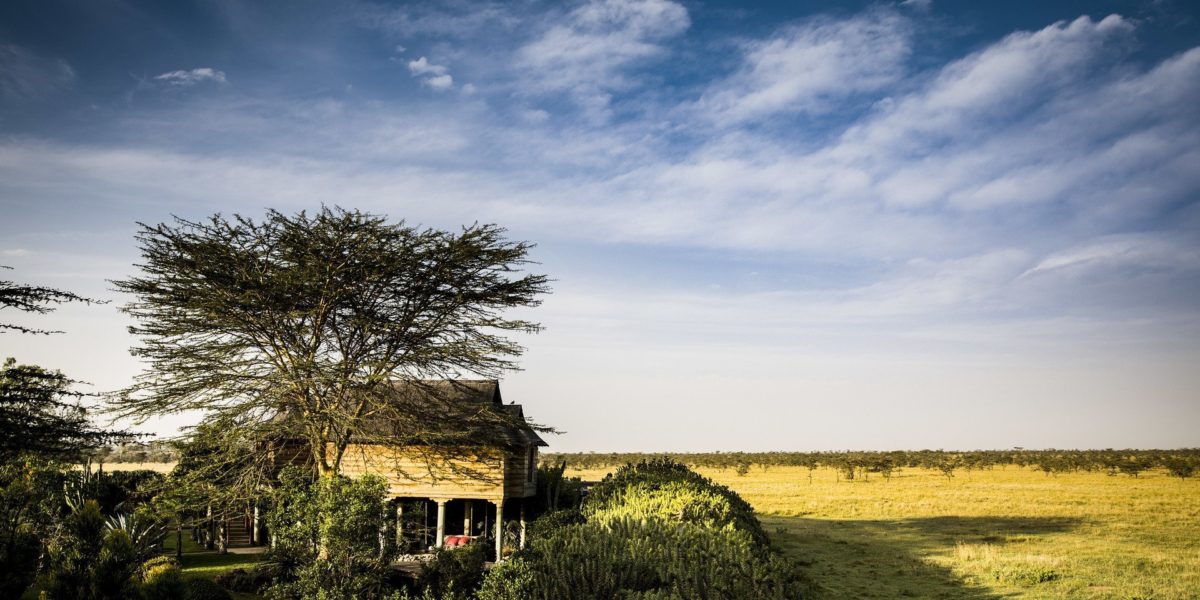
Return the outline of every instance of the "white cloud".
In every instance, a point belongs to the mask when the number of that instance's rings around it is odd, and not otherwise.
[[[419,58],[408,62],[407,66],[409,70],[414,76],[431,75],[435,76],[446,74],[447,70],[445,66],[433,64],[429,63],[426,57],[422,56]]]
[[[710,119],[727,124],[767,117],[780,113],[803,113],[818,114],[834,109],[839,101],[854,95],[878,91],[895,82],[905,74],[905,63],[911,53],[912,23],[893,9],[879,8],[849,19],[819,18],[797,26],[787,27],[767,40],[751,42],[745,45],[742,64],[733,75],[711,86],[697,104]]]
[[[208,67],[202,67],[189,70],[179,70],[166,72],[152,78],[169,86],[188,87],[207,82],[222,84],[228,83],[224,72]]]
[[[423,84],[434,90],[439,91],[447,90],[453,87],[453,78],[448,72],[448,68],[442,65],[431,64],[424,55],[417,59],[409,61],[407,65],[412,76],[418,78]]]

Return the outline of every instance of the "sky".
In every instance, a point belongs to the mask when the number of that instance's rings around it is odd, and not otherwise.
[[[518,338],[528,351],[502,384],[504,397],[562,433],[549,439],[553,451],[637,451],[1173,447],[1200,447],[1200,17],[1196,5],[1172,1],[730,3],[659,0],[424,2],[19,0],[0,3],[0,261],[3,279],[58,287],[110,302],[68,306],[46,316],[0,315],[66,333],[54,336],[0,335],[0,353],[64,372],[100,391],[121,388],[141,370],[112,281],[137,272],[136,224],[237,213],[252,217],[336,205],[445,230],[476,222],[498,223],[515,239],[535,242],[536,269],[554,279],[552,294],[530,314],[546,331]],[[197,418],[183,413],[140,426],[166,436]]]

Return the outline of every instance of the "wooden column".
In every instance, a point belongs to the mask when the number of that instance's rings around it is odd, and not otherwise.
[[[439,548],[443,547],[445,534],[446,503],[447,499],[435,499],[437,506],[437,527],[436,532],[435,547]]]
[[[213,519],[213,510],[211,504],[206,507],[205,530],[205,534],[203,542],[206,549],[210,550],[214,549],[214,537],[215,523]]]
[[[260,509],[258,504],[256,501],[253,505],[253,513],[250,537],[252,545],[260,545],[261,541],[259,532],[260,526]]]
[[[396,523],[395,527],[396,531],[396,543],[400,550],[403,551],[403,540],[404,542],[403,534],[403,500],[398,500],[395,513],[396,517]]]
[[[473,532],[473,502],[470,500],[464,500],[463,535],[471,536]]]
[[[502,499],[494,502],[496,509],[495,537],[496,563],[503,561],[502,553],[503,545],[503,518],[504,500]]]
[[[526,529],[525,506],[525,499],[521,499],[519,507],[520,512],[519,517],[520,521],[519,540],[519,548],[524,549],[526,544]]]

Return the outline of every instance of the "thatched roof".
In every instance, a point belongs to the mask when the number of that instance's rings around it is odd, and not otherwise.
[[[549,445],[526,422],[521,405],[503,403],[498,380],[407,380],[394,382],[391,391],[385,399],[393,410],[380,411],[376,418],[366,419],[358,434],[363,437],[409,437],[413,435],[413,423],[396,422],[394,415],[402,414],[418,416],[424,426],[420,436],[432,440],[445,436],[449,442],[474,439],[484,442],[497,442],[515,446],[535,445],[540,447]]]

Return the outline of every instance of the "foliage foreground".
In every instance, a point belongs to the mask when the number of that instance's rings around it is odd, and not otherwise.
[[[604,598],[683,600],[696,599],[747,598],[789,600],[812,597],[809,585],[793,563],[773,552],[749,504],[728,488],[715,483],[673,461],[659,460],[624,466],[595,487],[584,502],[576,521],[553,514],[542,517],[555,525],[536,527],[531,546],[489,572],[478,595],[481,600],[562,600]]]
[[[1037,469],[1012,466],[957,474],[952,480],[936,469],[902,469],[886,479],[875,473],[848,482],[833,468],[816,469],[810,481],[807,467],[754,467],[742,476],[734,469],[699,468],[698,472],[732,488],[753,506],[775,545],[805,566],[801,569],[821,588],[820,597],[829,600],[858,598],[1035,599],[1194,599],[1200,587],[1200,481],[1182,480],[1163,470],[1145,471],[1136,477],[1095,472],[1076,472],[1048,475]],[[608,469],[567,471],[588,480],[600,479]]]

